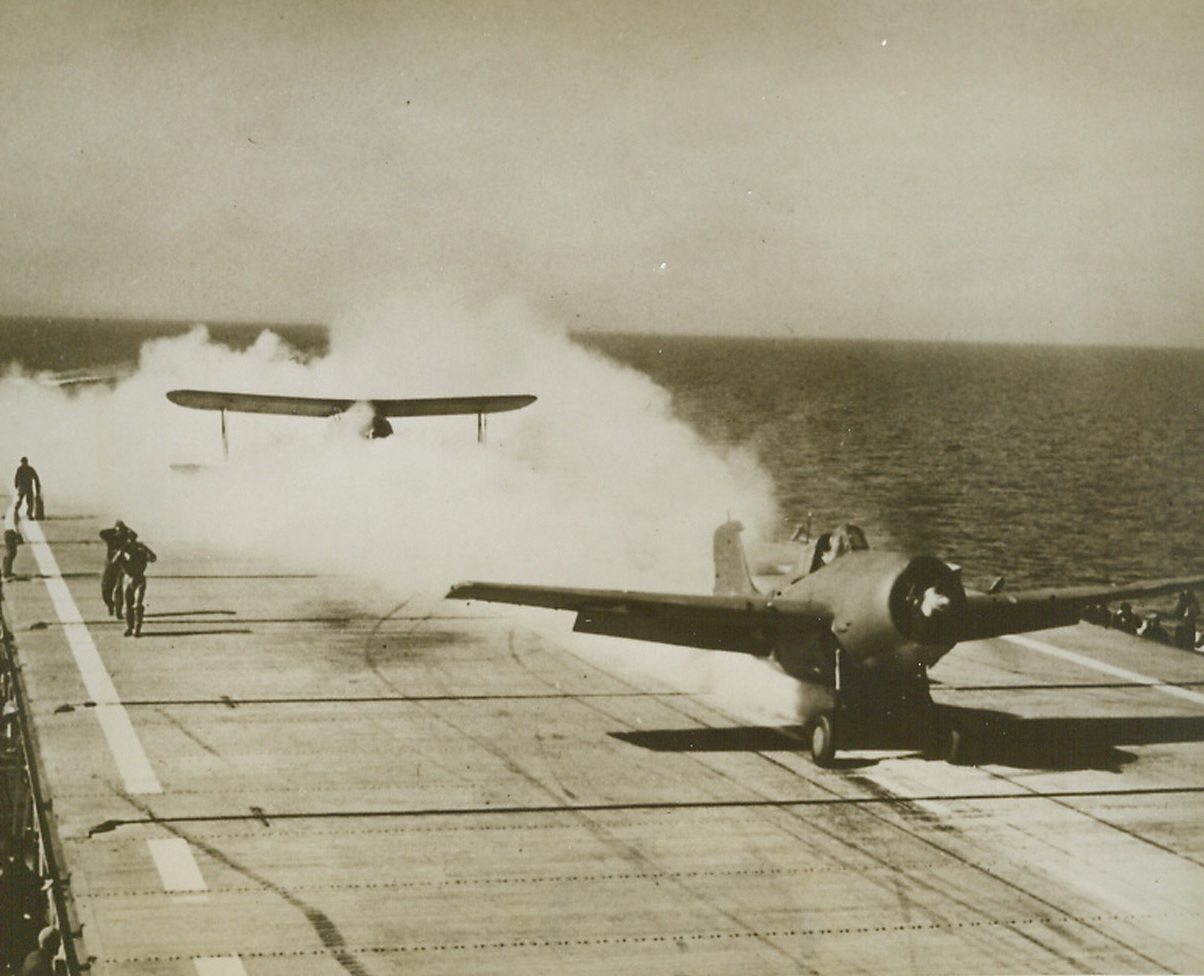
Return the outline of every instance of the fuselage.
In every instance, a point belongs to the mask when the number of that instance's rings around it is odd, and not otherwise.
[[[965,606],[965,594],[958,571],[937,557],[868,550],[849,551],[830,562],[771,591],[771,603],[786,614],[792,608],[830,613],[832,634],[842,651],[844,663],[861,669],[912,670],[918,665],[931,666],[953,647],[951,623]]]

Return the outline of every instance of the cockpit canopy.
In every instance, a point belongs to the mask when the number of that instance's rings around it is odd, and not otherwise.
[[[852,551],[869,550],[868,542],[862,529],[850,523],[845,523],[818,536],[805,563],[808,573],[814,572],[823,566]]]

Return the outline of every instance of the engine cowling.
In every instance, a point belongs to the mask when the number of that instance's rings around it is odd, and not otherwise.
[[[934,663],[953,646],[954,623],[964,610],[966,598],[958,571],[936,557],[868,551],[850,553],[804,577],[774,597],[781,607],[796,600],[812,608],[826,607],[832,618],[832,634],[840,645],[845,663],[859,668],[901,670]]]
[[[925,647],[940,647],[947,651],[953,644],[954,621],[965,611],[966,594],[958,571],[937,557],[920,556],[912,559],[894,581],[890,591],[889,606],[892,619],[900,634],[911,643]]]

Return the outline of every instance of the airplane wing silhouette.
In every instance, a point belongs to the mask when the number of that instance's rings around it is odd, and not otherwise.
[[[465,582],[452,587],[446,598],[516,604],[577,612],[576,631],[718,650],[734,651],[764,657],[771,653],[780,637],[793,637],[831,627],[834,615],[824,603],[770,598],[762,595],[710,596],[532,586],[501,583]],[[967,593],[964,605],[940,627],[940,640],[953,643],[1077,624],[1088,606],[1204,588],[1204,577],[1184,577],[1145,581],[1114,587],[1083,586],[1041,589],[993,594]]]
[[[348,410],[357,403],[364,402],[371,408],[375,416],[388,417],[438,416],[484,414],[516,410],[535,402],[534,395],[491,395],[452,397],[361,400],[182,389],[167,392],[168,399],[181,406],[197,409],[315,417],[333,417]]]
[[[967,641],[1074,624],[1080,620],[1085,609],[1091,606],[1159,596],[1204,587],[1204,577],[1197,576],[1143,581],[1112,587],[1084,586],[1039,589],[992,594],[968,593],[964,611],[959,620],[953,623],[951,636],[957,641]]]
[[[795,604],[779,611],[765,595],[722,596],[665,594],[614,590],[567,588],[476,582],[465,582],[452,587],[446,598],[516,604],[577,612],[575,631],[701,648],[745,653],[760,657],[770,656],[781,633],[830,629],[832,616],[821,609]]]

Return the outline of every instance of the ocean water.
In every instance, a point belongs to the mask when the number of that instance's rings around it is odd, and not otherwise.
[[[935,553],[962,564],[968,582],[979,583],[1004,574],[1010,587],[1126,580],[1204,572],[1204,351],[607,335],[580,340],[645,373],[673,394],[674,411],[715,446],[751,448],[773,477],[781,510],[801,523],[811,514],[816,529],[851,520],[866,529],[872,545]]]
[[[751,451],[771,475],[783,520],[775,532],[784,539],[796,524],[810,521],[816,531],[850,520],[865,528],[872,545],[935,553],[963,565],[968,583],[978,585],[1004,574],[1010,587],[1115,581],[1204,572],[1204,351],[600,335],[575,336],[577,342],[645,374],[671,394],[674,413],[719,451]],[[0,322],[0,370],[8,363],[69,374],[129,370],[146,338],[182,333],[187,324],[30,320]],[[330,347],[324,328],[274,324],[271,328],[306,356],[322,356]],[[236,349],[247,348],[267,325],[210,325],[211,338]]]
[[[141,344],[151,339],[181,335],[195,327],[191,324],[175,322],[118,321],[94,319],[10,318],[0,320],[0,369],[13,362],[29,372],[44,371],[70,374],[119,370],[137,365]],[[268,325],[239,323],[219,324],[205,325],[213,340],[236,350],[247,349],[265,329],[269,329],[288,341],[295,349],[308,355],[323,355],[329,348],[327,331],[323,326],[296,324]]]

